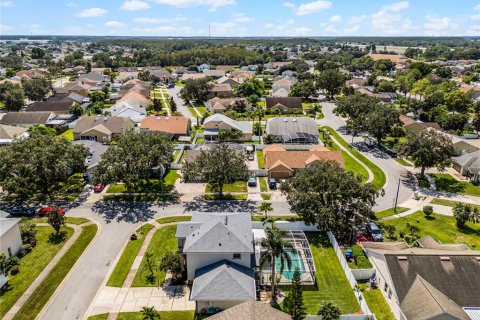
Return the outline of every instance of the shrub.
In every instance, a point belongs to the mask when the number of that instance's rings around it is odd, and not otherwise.
[[[425,215],[425,216],[429,217],[432,213],[433,215],[433,207],[428,205],[429,206],[424,206],[423,208],[423,212]]]
[[[353,245],[352,248],[352,252],[355,258],[356,257],[364,256],[364,253],[362,248],[358,245]]]
[[[357,259],[357,267],[361,269],[368,269],[372,267],[371,264],[366,256],[358,256]]]
[[[30,244],[27,244],[23,245],[19,251],[20,252],[16,255],[20,257],[20,258],[26,255],[32,251],[32,246]]]
[[[12,276],[17,274],[19,272],[19,268],[16,264],[15,266],[12,266],[10,270],[10,275],[12,275]]]

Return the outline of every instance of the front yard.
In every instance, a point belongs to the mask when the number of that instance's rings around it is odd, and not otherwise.
[[[452,193],[462,194],[476,196],[480,196],[480,186],[476,186],[469,182],[465,181],[459,181],[457,180],[449,174],[431,174],[431,175],[435,182],[437,190]]]
[[[161,193],[170,192],[173,190],[175,182],[180,176],[177,170],[169,170],[167,174],[164,177],[163,182],[159,179],[150,179],[150,186],[146,180],[142,180],[139,184],[134,185],[132,189],[132,193]],[[107,189],[106,193],[127,193],[126,185],[122,184],[111,184]]]
[[[240,192],[238,193],[248,192],[247,182],[245,181],[236,181],[235,183],[231,184],[225,184],[223,187],[223,192],[225,193],[232,192]],[[210,186],[210,184],[207,184],[205,189],[205,193],[212,193],[217,192],[219,191],[215,189]]]
[[[164,320],[194,320],[195,316],[194,311],[159,311],[160,317],[159,319]],[[145,320],[141,312],[122,312],[117,315],[117,320]],[[106,312],[105,314],[101,314],[89,317],[87,320],[108,320],[108,315]]]
[[[480,225],[469,222],[462,228],[457,228],[455,218],[448,216],[433,214],[429,217],[427,217],[420,211],[402,218],[383,221],[381,225],[393,225],[396,229],[395,235],[398,236],[401,231],[406,235],[409,235],[409,230],[407,223],[415,226],[419,228],[418,236],[422,237],[423,236],[429,235],[436,239],[442,243],[447,244],[463,243],[473,249],[478,250],[480,247]],[[399,238],[394,240],[403,241]]]
[[[394,208],[391,208],[387,209],[377,212],[375,212],[375,216],[380,219],[381,218],[404,212],[410,210],[407,208],[401,207],[397,207],[396,213],[394,212]]]

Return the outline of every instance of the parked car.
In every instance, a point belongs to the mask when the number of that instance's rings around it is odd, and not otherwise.
[[[257,179],[254,177],[249,177],[248,180],[248,186],[251,187],[256,187],[257,185]]]
[[[94,188],[94,192],[97,193],[102,192],[105,187],[106,186],[102,183],[99,183],[95,185]]]
[[[372,237],[374,241],[379,242],[383,241],[383,237],[382,233],[377,225],[373,222],[368,222],[366,228],[368,232]]]
[[[34,216],[35,214],[35,209],[33,208],[22,205],[15,205],[10,209],[8,210],[11,216]]]
[[[53,209],[53,207],[52,206],[48,206],[40,208],[37,214],[40,216],[47,216]],[[65,212],[64,208],[59,207],[58,210],[60,214],[64,215],[65,213]]]
[[[269,188],[273,190],[277,188],[277,183],[276,179],[272,178],[271,178],[268,180]]]
[[[174,83],[170,83],[167,85],[167,89],[168,87],[170,89],[175,87],[175,84]]]
[[[248,159],[249,161],[253,161],[254,159],[254,154],[252,153],[248,153]]]

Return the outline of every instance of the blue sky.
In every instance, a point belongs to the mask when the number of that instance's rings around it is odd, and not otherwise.
[[[210,24],[211,36],[401,36],[416,35],[427,36],[458,35],[480,35],[480,0],[421,0],[399,1],[373,0],[301,0],[199,0],[0,0],[0,34],[53,35],[114,35],[147,36],[207,36]]]

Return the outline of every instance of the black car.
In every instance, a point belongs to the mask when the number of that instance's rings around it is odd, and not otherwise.
[[[375,242],[381,242],[383,241],[383,237],[382,233],[379,228],[375,223],[371,222],[368,222],[366,228],[368,232],[372,237]]]
[[[11,216],[34,216],[35,214],[35,209],[21,205],[16,205],[9,209],[8,212],[9,212]]]

